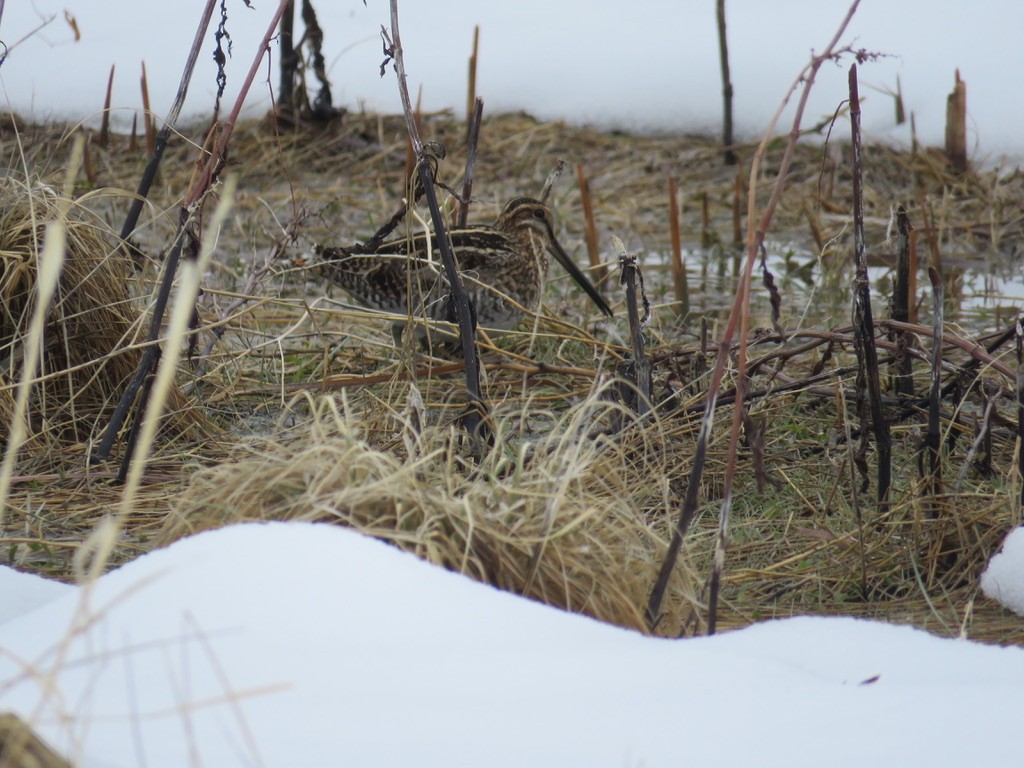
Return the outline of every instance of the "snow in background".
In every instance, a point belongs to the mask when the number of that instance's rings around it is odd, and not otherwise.
[[[540,117],[640,129],[718,132],[721,109],[721,90],[713,0],[518,0],[511,2],[468,0],[400,2],[401,28],[412,92],[422,84],[424,108],[465,110],[467,69],[474,23],[481,27],[478,91],[488,112],[524,109]],[[855,47],[891,55],[861,68],[865,128],[870,137],[907,142],[910,125],[895,128],[892,92],[900,75],[908,115],[915,112],[920,139],[935,146],[943,144],[946,101],[958,67],[968,86],[969,132],[976,159],[1003,154],[1024,155],[1024,106],[1015,81],[1024,64],[1024,4],[1016,0],[933,0],[926,2],[863,0],[845,38]],[[10,46],[46,17],[58,17],[38,35],[16,47],[0,70],[0,85],[13,110],[74,120],[96,115],[102,106],[110,64],[117,64],[113,103],[120,111],[122,127],[130,124],[130,111],[139,107],[140,61],[146,60],[153,109],[160,115],[169,110],[204,2],[145,0],[25,0],[6,4],[0,38]],[[847,0],[727,0],[727,18],[738,132],[746,138],[759,136],[812,50],[823,50],[848,8]],[[337,105],[391,112],[400,110],[393,73],[380,79],[380,25],[389,23],[386,1],[332,0],[314,3],[325,32],[325,50]],[[238,0],[227,0],[233,48],[228,92],[232,100],[277,4],[271,0],[252,0],[253,10]],[[848,57],[841,66],[824,66],[808,112],[808,125],[834,112],[847,93]],[[215,94],[212,42],[208,39],[191,88],[186,114],[208,114]],[[260,114],[269,103],[268,78],[277,85],[276,66],[262,69],[249,114]],[[65,7],[74,15],[83,39],[75,44],[62,14]]]
[[[1009,766],[1022,764],[1019,730],[1024,694],[1024,651],[938,638],[914,629],[852,619],[800,618],[768,622],[712,638],[672,640],[650,638],[513,596],[436,567],[350,530],[325,524],[245,524],[200,535],[152,553],[0,626],[0,710],[13,709],[82,766],[363,766],[592,768],[706,766]],[[0,591],[19,586],[15,573],[0,567]]]

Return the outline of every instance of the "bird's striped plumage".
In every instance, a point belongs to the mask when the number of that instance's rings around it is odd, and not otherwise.
[[[555,237],[550,209],[537,200],[521,197],[509,202],[493,224],[450,229],[448,233],[478,324],[487,328],[508,329],[515,325],[526,311],[534,311],[539,306],[548,270],[550,253],[565,267],[603,312],[610,316],[611,310],[597,291],[561,247]],[[412,315],[437,320],[454,320],[449,305],[449,289],[441,264],[436,235],[419,234],[384,242],[368,253],[336,247],[315,247],[319,272],[367,307],[401,315]]]

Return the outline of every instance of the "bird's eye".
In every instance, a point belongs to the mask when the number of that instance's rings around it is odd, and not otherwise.
[[[533,215],[536,218],[542,220],[545,218],[545,211],[539,208],[534,210]]]

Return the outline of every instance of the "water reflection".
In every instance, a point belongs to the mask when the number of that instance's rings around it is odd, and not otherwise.
[[[852,265],[852,250],[840,242],[822,256],[806,243],[798,240],[771,240],[766,242],[767,262],[783,297],[783,321],[786,326],[845,327],[850,321]],[[977,335],[1001,329],[1014,320],[1024,303],[1024,283],[1017,260],[1006,254],[989,252],[977,254],[941,254],[946,319]],[[715,244],[708,248],[683,248],[690,289],[690,304],[693,314],[724,318],[731,307],[743,253],[738,247]],[[888,317],[895,262],[894,256],[869,249],[869,274],[875,318]],[[641,261],[650,299],[658,306],[669,306],[674,302],[668,252],[649,251]],[[930,322],[931,300],[926,273],[927,263],[919,264],[915,303],[919,322]],[[757,325],[771,313],[766,289],[762,286],[759,267],[755,269],[751,308]]]

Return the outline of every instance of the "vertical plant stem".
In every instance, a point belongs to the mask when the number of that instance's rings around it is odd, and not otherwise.
[[[100,129],[97,142],[101,147],[106,148],[109,142],[110,113],[112,98],[112,89],[115,71],[115,65],[112,64],[109,72],[105,95],[103,112],[102,116]]]
[[[642,417],[650,410],[651,380],[651,362],[646,356],[643,329],[650,317],[650,308],[644,289],[642,276],[638,268],[636,256],[627,253],[624,245],[618,237],[613,236],[612,241],[619,259],[620,281],[624,289],[633,358],[632,363],[632,376],[635,387],[635,412]],[[639,316],[641,303],[643,307],[643,317]]]
[[[941,432],[940,414],[941,398],[941,377],[943,334],[943,285],[939,273],[933,268],[929,268],[928,272],[933,294],[933,343],[929,397],[928,402],[928,421],[927,432],[924,446],[929,459],[928,484],[929,495],[933,498],[942,493]]]
[[[891,473],[891,443],[889,425],[882,410],[880,379],[870,298],[870,291],[864,235],[862,172],[863,172],[860,121],[861,117],[856,62],[849,69],[850,111],[852,137],[851,162],[853,197],[855,269],[853,310],[855,345],[858,354],[859,376],[865,383],[871,427],[876,440],[877,462],[877,493],[879,514],[887,510]]]
[[[1016,397],[1017,405],[1016,444],[1018,464],[1018,481],[1020,488],[1018,518],[1019,520],[1020,511],[1024,506],[1024,315],[1019,315],[1014,325],[1016,361]]]
[[[706,250],[710,248],[712,244],[710,221],[709,202],[707,191],[701,193],[701,220],[702,224],[701,229],[701,247]]]
[[[476,98],[468,133],[467,157],[462,194],[462,199],[459,204],[458,226],[465,227],[468,223],[468,216],[473,186],[474,172],[482,120],[483,102],[482,98]]]
[[[417,157],[416,151],[411,136],[407,140],[406,147],[405,168],[403,189],[408,191],[412,182],[413,177],[416,173]],[[422,89],[422,84],[418,91],[416,106],[412,114],[412,120],[416,128],[418,134],[421,125],[420,114],[421,116]],[[407,192],[402,195],[412,198],[410,194]]]
[[[918,258],[917,243],[917,229],[910,227],[908,242],[909,254],[908,297],[908,322],[916,324],[918,320],[917,301],[917,275],[919,262]]]
[[[674,177],[670,175],[668,181],[669,209],[671,244],[671,263],[675,300],[674,311],[676,316],[685,319],[690,313],[688,283],[682,251],[678,199],[677,183]]]
[[[150,104],[145,62],[143,60],[142,65],[142,71],[140,83],[143,105],[143,115],[146,143],[146,151],[151,157],[155,149],[155,132],[154,119]]]
[[[433,174],[428,155],[424,149],[413,114],[408,88],[399,25],[397,0],[390,0],[391,36],[382,27],[382,34],[389,49],[388,54],[393,60],[408,133],[418,159],[417,168],[431,216],[458,323],[465,364],[466,387],[470,401],[462,419],[463,428],[481,444],[489,442],[491,437],[485,421],[486,405],[481,392],[478,351],[476,346],[473,313],[445,227],[435,191]]]
[[[156,138],[155,146],[142,176],[134,198],[121,230],[120,239],[127,240],[134,230],[150,188],[155,178],[163,155],[184,103],[197,59],[212,16],[217,4],[217,0],[207,0],[191,46],[173,103]],[[132,134],[132,145],[135,140],[137,115],[133,115]]]
[[[130,468],[124,479],[125,484],[120,506],[120,519],[127,517],[132,511],[148,458],[152,450],[165,403],[172,386],[186,337],[189,333],[189,321],[195,306],[203,275],[211,259],[222,226],[233,203],[237,176],[230,176],[224,186],[223,193],[209,225],[209,229],[200,253],[193,259],[186,260],[168,324],[166,340],[166,354],[162,355],[151,389],[147,386],[146,401],[140,412],[137,423],[141,423],[141,428],[133,430]]]
[[[597,285],[599,289],[607,291],[607,274],[601,263],[598,237],[589,185],[582,163],[577,165],[577,176],[585,225],[585,238],[589,263],[594,270]]]
[[[467,144],[470,143],[469,133],[472,129],[473,119],[477,98],[476,94],[478,54],[479,46],[479,34],[480,30],[479,25],[475,25],[474,28],[472,50],[468,65],[467,106],[466,111],[467,133]]]
[[[87,134],[83,133],[83,138],[86,138],[83,148],[83,168],[86,178],[92,187],[98,186],[98,178],[92,158],[90,148],[90,143],[87,139]]]
[[[903,96],[900,76],[896,74],[896,91],[894,95],[895,111],[895,125],[901,125],[906,122],[905,104]]]
[[[137,120],[138,116],[137,113],[132,116],[131,128],[129,141],[128,152],[133,155],[137,148]],[[136,213],[132,222],[132,226],[125,235],[125,229],[122,229],[121,240],[126,239],[137,222],[138,213]],[[141,200],[138,204],[138,210],[141,212],[142,205]],[[131,213],[129,213],[129,219],[133,219]],[[132,210],[135,206],[135,202],[133,201]],[[148,192],[148,185],[147,186],[147,194]]]
[[[945,149],[951,169],[956,173],[963,174],[968,170],[969,166],[967,155],[967,132],[966,127],[967,105],[966,83],[962,80],[958,68],[955,72],[954,90],[947,98],[947,115]]]
[[[660,618],[660,607],[685,536],[697,512],[699,489],[714,420],[714,416],[722,380],[727,366],[732,341],[741,317],[745,315],[744,304],[755,261],[781,196],[799,137],[803,114],[818,71],[823,64],[834,57],[839,42],[858,8],[860,0],[853,0],[835,33],[822,54],[813,56],[793,83],[771,119],[754,155],[749,175],[747,256],[743,273],[718,349],[715,365],[712,372],[685,497],[664,558],[644,612],[648,627],[653,630]],[[756,196],[755,181],[758,177],[760,161],[791,96],[799,90],[801,92],[775,183],[760,220],[755,216]],[[737,380],[742,380],[746,373],[746,336],[741,336]],[[724,497],[729,497],[731,476],[727,468]],[[735,456],[731,453],[728,460],[735,461]]]
[[[723,160],[726,165],[735,165],[737,161],[737,156],[733,148],[733,86],[731,80],[726,29],[725,0],[716,0],[716,12],[720,63],[722,79],[723,107]]]
[[[150,376],[161,355],[161,347],[157,342],[180,258],[187,239],[186,227],[193,219],[191,213],[214,183],[225,163],[228,144],[242,107],[269,46],[288,0],[281,0],[240,89],[232,111],[225,122],[213,150],[202,171],[187,192],[179,216],[179,228],[172,248],[165,263],[163,276],[154,305],[147,346],[143,352],[139,365],[129,382],[105,430],[95,460],[107,459],[140,389],[143,389],[142,402],[147,402],[151,380]],[[184,76],[172,112],[165,127],[169,136],[171,118],[177,118],[194,62],[191,54],[186,68],[188,77]],[[151,168],[155,176],[160,151],[155,151],[144,176],[144,183]],[[131,451],[125,453],[120,472],[121,479],[125,478],[131,458]],[[211,16],[216,0],[210,0],[208,7]],[[136,420],[132,428],[133,432],[138,429],[140,421]],[[194,44],[193,53],[198,50]]]
[[[280,74],[277,104],[279,118],[293,118],[295,110],[294,85],[298,60],[294,46],[294,0],[290,0],[282,15],[279,28],[279,66]]]
[[[900,203],[896,211],[897,245],[897,261],[893,292],[891,316],[893,320],[904,323],[909,322],[911,295],[911,225],[905,207]],[[895,361],[895,391],[897,395],[911,397],[914,391],[912,375],[912,357],[909,353],[909,334],[901,329],[893,332],[893,340],[896,344]]]
[[[733,195],[733,241],[734,245],[741,245],[744,241],[742,226],[742,207],[744,182],[743,173],[743,168],[741,165],[737,167]]]
[[[820,218],[813,204],[810,200],[805,199],[803,202],[803,208],[805,216],[818,252],[820,255],[824,250],[826,239],[821,224]]]

